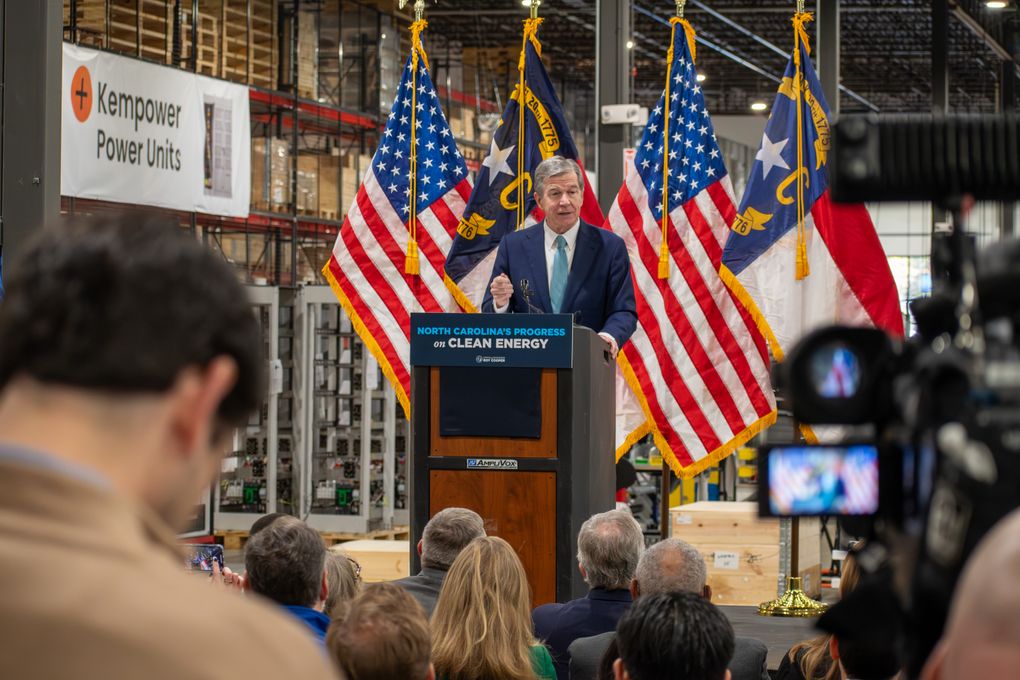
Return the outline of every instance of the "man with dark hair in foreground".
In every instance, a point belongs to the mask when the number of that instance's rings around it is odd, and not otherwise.
[[[409,680],[433,680],[434,672],[431,663],[431,642],[428,621],[422,608],[408,592],[391,582],[367,585],[350,606],[343,618],[332,624],[327,635],[327,646],[332,657],[348,680],[389,680],[397,678]]]
[[[733,654],[734,636],[732,627],[726,617],[712,604],[700,596],[689,592],[669,592],[640,598],[622,618],[617,629],[619,657],[613,665],[615,680],[672,680],[677,677],[686,680],[729,680],[730,673],[726,666]]]
[[[211,587],[205,579],[183,572],[174,534],[214,478],[234,427],[244,423],[260,399],[262,358],[258,325],[230,267],[179,227],[144,219],[108,218],[101,222],[67,221],[36,233],[8,269],[6,298],[0,305],[0,540],[4,556],[0,563],[0,668],[5,678],[147,678],[289,677],[334,678],[325,656],[301,627],[276,608]]]

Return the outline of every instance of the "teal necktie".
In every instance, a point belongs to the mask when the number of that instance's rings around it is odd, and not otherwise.
[[[550,286],[550,298],[553,312],[559,313],[563,301],[568,275],[568,266],[566,252],[566,241],[562,235],[557,235],[554,244],[556,248],[556,252],[554,256]]]

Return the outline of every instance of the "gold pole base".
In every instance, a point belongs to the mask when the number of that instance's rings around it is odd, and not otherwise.
[[[760,604],[757,613],[762,616],[793,617],[812,617],[820,615],[827,610],[828,606],[822,603],[817,602],[806,595],[801,588],[802,581],[800,577],[787,577],[786,592],[777,599]]]

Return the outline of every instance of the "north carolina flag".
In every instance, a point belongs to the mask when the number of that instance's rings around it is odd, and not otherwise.
[[[534,199],[532,174],[542,160],[557,155],[580,162],[560,103],[541,59],[541,45],[536,33],[543,19],[529,19],[525,21],[522,52],[519,63],[519,80],[493,135],[489,151],[478,173],[445,265],[448,286],[465,311],[477,312],[490,279],[497,246],[505,234],[544,218]],[[583,204],[579,213],[582,219],[594,225],[603,225],[604,217],[591,187],[585,175]]]
[[[787,67],[764,132],[760,148],[722,256],[722,276],[755,317],[777,360],[805,333],[822,325],[839,324],[879,327],[895,336],[903,336],[903,324],[895,283],[871,219],[863,205],[835,204],[829,198],[828,155],[830,141],[829,110],[811,63],[804,23],[812,18],[809,13],[794,16],[796,47]]]

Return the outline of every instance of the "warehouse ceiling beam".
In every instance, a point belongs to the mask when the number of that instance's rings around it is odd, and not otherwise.
[[[954,4],[952,8],[952,15],[965,27],[969,30],[977,37],[992,51],[1003,60],[1007,61],[1014,62],[1014,73],[1020,77],[1020,65],[1016,64],[1013,55],[992,36],[987,31],[974,17],[958,4]]]

